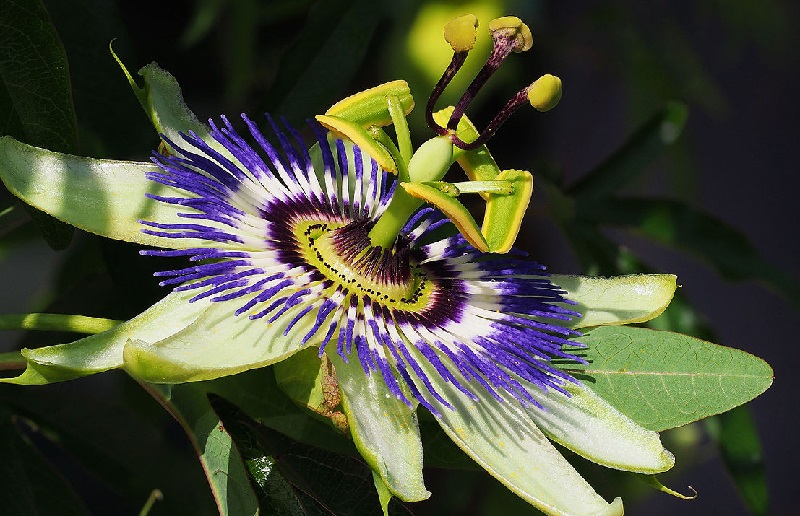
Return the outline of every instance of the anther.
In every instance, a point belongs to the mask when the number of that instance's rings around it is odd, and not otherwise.
[[[526,51],[531,48],[533,41],[531,31],[518,17],[503,17],[490,21],[489,28],[493,41],[493,49],[487,61],[468,87],[456,106],[446,127],[454,132],[458,124],[466,109],[486,82],[495,72],[510,53]]]
[[[552,75],[545,75],[513,96],[488,125],[475,141],[466,143],[457,136],[458,123],[463,117],[467,108],[485,83],[511,53],[526,51],[532,47],[533,39],[530,29],[519,18],[511,16],[494,19],[488,24],[493,42],[493,49],[487,61],[473,80],[454,108],[445,128],[441,126],[433,119],[435,104],[450,81],[463,64],[467,54],[474,46],[477,21],[471,14],[451,20],[445,27],[445,38],[454,50],[453,59],[434,89],[426,107],[426,119],[429,125],[437,134],[447,137],[455,146],[465,150],[471,150],[480,147],[491,137],[516,109],[525,104],[529,103],[536,109],[543,112],[553,108],[561,98],[561,80]]]
[[[450,138],[454,145],[464,150],[471,150],[479,147],[489,140],[505,121],[509,118],[512,113],[525,104],[529,104],[541,112],[548,111],[557,105],[562,95],[562,84],[559,78],[550,74],[546,74],[541,77],[512,97],[488,125],[475,141],[468,143],[459,139],[455,134],[451,134]]]
[[[474,46],[476,39],[478,22],[476,17],[470,13],[450,20],[444,27],[444,37],[454,52],[451,62],[433,89],[427,103],[425,112],[428,125],[440,135],[445,135],[448,131],[433,120],[433,113],[436,103],[447,86],[466,60],[468,53]]]

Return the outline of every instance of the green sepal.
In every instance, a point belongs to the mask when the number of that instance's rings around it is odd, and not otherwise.
[[[296,403],[316,412],[321,410],[325,401],[323,391],[321,361],[315,348],[307,348],[278,363],[274,364],[273,370],[277,384],[284,393]]]
[[[513,186],[513,192],[507,195],[495,194],[488,194],[481,231],[485,238],[491,253],[506,253],[512,248],[520,229],[523,217],[527,209],[533,190],[533,177],[530,172],[518,170],[505,170],[496,176],[496,180],[509,181]]]
[[[121,68],[139,102],[158,133],[165,136],[174,142],[182,142],[179,133],[194,132],[201,138],[213,146],[213,141],[210,137],[208,128],[200,122],[191,110],[185,104],[180,86],[174,76],[162,69],[155,63],[151,63],[141,68],[138,73],[144,80],[144,87],[139,87],[130,73],[111,48],[112,55]]]
[[[489,252],[489,247],[480,229],[469,211],[455,198],[434,187],[419,183],[401,183],[401,187],[412,196],[423,200],[437,207],[454,223],[456,227],[469,243],[482,252]]]
[[[123,351],[124,367],[133,376],[142,380],[158,383],[179,383],[213,379],[273,364],[286,358],[307,345],[303,343],[303,337],[313,328],[315,311],[310,312],[294,325],[292,320],[307,306],[299,304],[288,309],[282,317],[272,323],[262,320],[252,320],[248,317],[256,312],[254,308],[246,313],[236,314],[236,310],[258,294],[253,293],[240,299],[241,304],[225,302],[210,302],[201,317],[181,330],[159,339],[133,338],[126,343]]]
[[[184,248],[211,245],[203,240],[164,238],[143,233],[139,220],[155,220],[161,223],[186,223],[178,215],[185,207],[153,200],[146,195],[180,195],[176,190],[147,179],[146,174],[160,171],[155,164],[87,158],[58,153],[24,144],[9,137],[0,137],[0,178],[9,191],[27,203],[65,222],[89,232],[110,238],[157,247]]]
[[[336,103],[326,111],[325,115],[347,120],[366,128],[374,125],[382,127],[393,123],[386,98],[394,96],[401,107],[404,115],[408,115],[414,108],[414,100],[407,82],[403,80],[395,80],[360,92],[350,96]]]
[[[670,303],[677,287],[676,276],[668,274],[639,274],[605,278],[599,277],[552,275],[549,280],[566,291],[566,298],[575,303],[562,305],[580,313],[581,317],[565,323],[568,327],[581,328],[603,325],[620,325],[646,322],[660,315]]]
[[[381,477],[373,469],[372,471],[373,481],[377,492],[383,516],[389,516],[388,508],[392,498],[392,493],[388,487],[383,481]]]
[[[677,333],[624,326],[600,326],[586,332],[583,336],[575,339],[585,344],[586,348],[568,348],[567,350],[584,358],[588,364],[569,364],[570,372],[612,405],[645,428],[660,431],[684,425],[731,409],[749,401],[761,394],[773,383],[773,371],[766,362],[743,351],[726,347]]]
[[[330,354],[342,394],[343,410],[347,416],[351,435],[359,452],[393,495],[404,501],[420,501],[428,498],[431,494],[425,487],[422,475],[423,452],[416,412],[390,393],[379,371],[375,370],[366,376],[359,361],[353,355],[347,363],[336,354]]]
[[[21,375],[11,378],[0,378],[0,382],[24,385],[41,385],[73,379],[104,371],[121,367],[123,362],[123,348],[129,339],[160,340],[183,329],[198,318],[204,310],[207,302],[188,303],[191,295],[181,291],[169,295],[138,316],[107,331],[69,343],[33,349],[23,349],[22,354],[27,363],[27,368]]]
[[[356,123],[346,119],[334,116],[326,115],[317,115],[315,118],[319,123],[336,134],[350,140],[366,152],[378,163],[380,167],[389,172],[397,173],[397,167],[391,153],[381,144],[377,141],[367,129]]]

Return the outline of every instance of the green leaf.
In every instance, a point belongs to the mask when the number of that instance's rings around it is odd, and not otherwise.
[[[773,372],[766,362],[748,353],[679,334],[642,328],[601,326],[587,332],[577,340],[587,345],[585,349],[572,349],[574,353],[584,356],[589,365],[575,365],[579,378],[589,387],[612,405],[642,426],[651,430],[658,431],[676,427],[724,412],[749,401],[764,392],[772,384]]]
[[[665,274],[652,275],[635,275],[617,276],[609,278],[578,276],[554,275],[549,279],[567,292],[566,298],[578,304],[564,306],[581,313],[582,317],[567,323],[572,327],[579,328],[603,325],[619,325],[645,322],[658,316],[666,309],[673,297],[676,287],[676,276]]]
[[[601,223],[628,227],[639,233],[660,243],[684,249],[705,260],[725,278],[737,280],[755,279],[765,281],[782,293],[796,305],[800,307],[800,284],[789,275],[765,261],[750,242],[741,233],[722,221],[701,210],[677,201],[656,199],[615,199],[596,208],[592,213],[593,220]]]
[[[763,452],[754,418],[748,406],[741,406],[720,415],[709,422],[710,433],[718,444],[723,460],[732,476],[737,487],[751,513],[755,515],[769,515],[769,498],[766,479]]]
[[[156,485],[165,495],[156,512],[206,514],[213,504],[210,494],[198,493],[190,498],[185,495],[194,492],[205,480],[198,463],[184,447],[177,447],[171,438],[170,416],[122,372],[56,386],[33,389],[0,386],[0,405],[4,404],[25,420],[30,420],[38,435],[37,444],[48,441],[43,450],[55,446],[75,461],[75,465],[58,463],[59,470],[69,475],[78,465],[104,486],[124,495],[135,505],[140,505]],[[80,400],[81,410],[75,410],[76,400]],[[48,453],[48,458],[61,455]],[[40,514],[61,514],[57,511]]]
[[[244,372],[234,376],[228,376],[201,383],[211,392],[223,397],[244,411],[248,417],[295,440],[309,445],[343,454],[356,455],[357,452],[350,439],[315,417],[310,417],[309,412],[288,398],[276,383],[273,367],[265,367]]]
[[[377,370],[366,376],[359,360],[351,359],[347,364],[335,353],[331,357],[342,393],[342,404],[348,419],[351,434],[358,450],[393,495],[404,501],[421,501],[431,496],[422,479],[423,453],[416,413],[388,391],[382,376]]]
[[[133,55],[128,30],[138,30],[137,24],[128,19],[124,23],[120,10],[123,6],[101,0],[42,0],[63,44],[68,59],[73,101],[78,121],[79,140],[78,145],[79,154],[99,157],[141,155],[144,149],[148,149],[157,139],[142,119],[137,104],[130,96],[130,92],[108,50],[109,42],[113,40],[114,48],[126,55]],[[75,149],[63,149],[29,141],[28,142],[57,151],[75,153]]]
[[[299,505],[303,515],[381,515],[382,511],[374,486],[372,474],[360,459],[341,455],[296,442],[276,432],[258,424],[224,399],[211,396],[212,405],[223,420],[225,428],[229,430],[246,461],[252,464],[258,473],[253,478],[262,506],[262,514],[282,514],[278,510],[288,510],[287,514],[295,515]],[[403,509],[396,504],[392,504],[393,508]]]
[[[0,463],[0,483],[3,487],[0,491],[0,505],[4,514],[12,514],[16,516],[34,516],[42,514],[56,514],[68,516],[89,514],[69,484],[58,474],[45,461],[20,434],[14,422],[19,420],[6,409],[0,405],[0,455],[3,459]]]
[[[298,28],[299,36],[283,57],[272,88],[267,96],[268,101],[267,110],[282,114],[293,123],[299,123],[311,114],[324,112],[334,99],[338,99],[359,68],[369,46],[369,42],[379,22],[379,4],[370,0],[335,0],[317,3],[310,12],[308,21],[302,28]]]
[[[44,146],[64,152],[72,152],[76,149],[77,133],[74,109],[72,103],[66,55],[56,32],[48,17],[48,13],[39,0],[6,0],[0,13],[0,76],[24,131],[24,137],[33,144]]]
[[[683,103],[673,101],[668,103],[640,127],[623,146],[587,175],[567,190],[567,194],[573,197],[579,210],[590,210],[599,201],[608,197],[622,187],[626,185],[645,169],[665,148],[675,142],[683,130],[688,114],[687,107]]]
[[[144,387],[177,419],[191,440],[201,462],[221,515],[245,516],[258,514],[258,500],[249,482],[246,468],[240,454],[227,430],[209,402],[205,388],[201,385],[186,384],[169,388],[159,387],[152,385]]]
[[[3,118],[10,121],[6,128],[22,131],[13,135],[33,144],[64,152],[74,152],[77,145],[77,129],[66,56],[63,47],[43,5],[39,0],[6,0],[0,12],[0,77],[4,91],[0,96],[9,111],[3,111]],[[40,213],[29,210],[47,243],[55,249],[63,249],[70,243],[73,229]]]

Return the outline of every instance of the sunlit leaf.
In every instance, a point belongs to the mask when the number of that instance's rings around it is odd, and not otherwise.
[[[588,347],[574,350],[588,361],[588,365],[574,366],[579,378],[588,386],[612,405],[645,428],[658,431],[676,427],[729,410],[750,400],[764,392],[772,384],[773,372],[766,362],[743,351],[718,345],[680,334],[633,327],[602,326],[586,332],[579,340]]]
[[[258,500],[250,484],[243,460],[229,433],[210,404],[204,387],[193,384],[185,384],[169,388],[152,385],[147,387],[153,396],[172,414],[185,430],[198,454],[219,510],[220,514],[226,516],[246,516],[258,514]]]
[[[262,504],[262,514],[284,514],[276,511],[282,509],[291,514],[317,515],[335,514],[356,516],[381,515],[382,511],[370,471],[359,458],[341,455],[309,446],[292,440],[270,429],[258,424],[224,399],[212,397],[212,403],[241,450],[244,458],[256,472],[255,481]],[[393,502],[393,508],[397,508],[402,515],[409,513]]]

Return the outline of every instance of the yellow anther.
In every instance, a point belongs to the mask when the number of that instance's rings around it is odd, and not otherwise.
[[[476,42],[478,19],[471,13],[451,19],[444,27],[444,39],[448,42],[455,52],[462,52],[471,50]]]
[[[496,33],[515,40],[514,51],[517,52],[527,51],[532,47],[533,41],[533,37],[529,27],[518,18],[513,16],[507,16],[494,19],[489,24],[489,30],[492,34],[494,39]]]
[[[562,95],[562,81],[557,77],[549,74],[545,74],[529,86],[527,95],[529,101],[534,108],[541,112],[548,111],[557,105]]]

